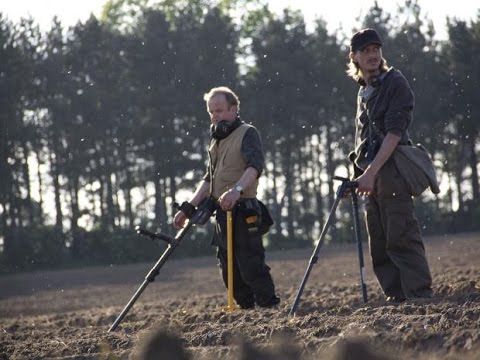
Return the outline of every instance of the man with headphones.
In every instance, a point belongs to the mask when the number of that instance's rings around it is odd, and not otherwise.
[[[208,150],[209,160],[207,172],[190,201],[183,203],[173,220],[174,226],[178,229],[183,227],[188,217],[202,201],[210,197],[217,203],[216,224],[212,243],[217,246],[217,257],[225,285],[228,283],[227,264],[227,246],[226,211],[232,210],[233,223],[234,261],[234,299],[242,309],[250,309],[257,305],[261,307],[274,307],[281,301],[276,295],[270,269],[265,262],[265,250],[262,243],[262,237],[271,223],[268,211],[256,197],[259,177],[264,168],[264,157],[260,137],[256,128],[242,121],[239,115],[240,102],[236,94],[227,87],[214,87],[204,97],[211,120],[211,142]]]
[[[383,44],[377,32],[373,29],[363,29],[352,36],[351,41],[347,74],[360,85],[357,101],[355,149],[349,156],[354,166],[354,175],[358,183],[358,193],[367,197],[366,208],[366,220],[369,238],[369,242],[374,271],[388,303],[400,303],[408,299],[432,297],[432,281],[419,226],[414,213],[413,199],[393,160],[392,154],[397,146],[411,143],[408,132],[414,106],[414,95],[406,79],[400,71],[388,66],[382,55]]]

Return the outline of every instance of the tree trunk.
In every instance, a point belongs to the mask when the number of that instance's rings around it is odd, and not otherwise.
[[[81,254],[82,240],[79,235],[79,231],[78,222],[80,211],[79,212],[78,197],[79,186],[78,181],[78,174],[70,174],[69,189],[70,195],[71,217],[70,227],[70,231],[72,238],[71,250],[74,258],[76,258]]]
[[[453,183],[452,178],[453,176],[451,172],[450,165],[448,161],[446,161],[444,165],[444,170],[447,175],[448,179],[448,186],[447,197],[449,202],[449,206],[448,210],[451,214],[453,211],[453,205],[454,201],[453,194]]]
[[[458,208],[460,212],[463,212],[464,208],[464,203],[461,184],[463,179],[462,178],[462,167],[460,163],[455,164],[455,183],[457,194]]]
[[[326,126],[326,132],[325,130],[326,138],[326,142],[325,146],[326,152],[326,157],[328,184],[328,192],[329,208],[331,209],[333,205],[334,201],[334,196],[335,192],[334,188],[333,179],[334,172],[333,153],[331,147],[331,133],[330,126]],[[331,238],[334,239],[337,237],[336,224],[336,214],[333,212],[330,230]]]
[[[271,191],[272,197],[272,217],[274,220],[275,231],[278,236],[282,236],[281,227],[281,220],[282,222],[281,213],[281,207],[277,200],[278,198],[277,175],[278,175],[277,166],[277,152],[274,150],[272,153],[272,163],[273,167],[272,172],[272,193]]]
[[[319,223],[319,230],[321,230],[325,221],[324,212],[324,201],[322,195],[321,189],[322,185],[321,174],[321,168],[319,163],[320,155],[320,148],[321,144],[320,143],[316,146],[312,146],[313,167],[314,177],[315,192],[316,206],[316,217]],[[320,135],[319,138],[320,141]]]
[[[71,179],[70,191],[71,209],[72,213],[71,218],[71,230],[79,228],[78,227],[78,221],[80,212],[79,207],[78,193],[79,189],[79,184],[78,177],[74,175]]]
[[[468,143],[469,151],[470,153],[469,160],[471,171],[471,181],[473,200],[477,201],[480,199],[479,180],[477,167],[478,163],[478,157],[475,150],[476,144],[475,138],[472,134]]]
[[[55,226],[58,232],[63,232],[63,215],[61,205],[61,191],[59,178],[60,176],[59,166],[58,163],[60,158],[58,148],[58,139],[55,135],[53,138],[53,151],[49,152],[50,157],[50,161],[52,172],[52,178],[54,189],[55,207],[56,215]],[[53,156],[55,153],[55,157]]]
[[[162,179],[157,175],[154,176],[155,200],[154,208],[155,218],[155,222],[161,226],[163,225],[163,220],[164,220],[162,215],[163,211],[162,212],[163,202],[163,197],[161,183]]]
[[[284,153],[285,167],[284,171],[285,175],[285,183],[286,185],[285,190],[287,201],[287,219],[286,217],[287,225],[287,229],[289,240],[293,242],[295,238],[295,235],[293,221],[294,215],[293,196],[294,178],[293,174],[292,157],[295,155],[291,153],[290,148],[290,142],[288,142],[286,146],[286,152]]]
[[[40,224],[44,224],[43,200],[43,184],[41,170],[40,171],[41,161],[39,152],[36,152],[37,164],[37,173],[39,189],[38,193],[39,197],[39,202],[38,209],[39,207],[38,214],[38,220]]]
[[[124,194],[126,202],[127,227],[130,228],[132,227],[134,223],[134,219],[133,215],[132,206],[131,187],[132,187],[131,175],[129,170],[128,167],[125,171],[125,177]]]
[[[108,228],[108,222],[106,218],[106,213],[107,211],[105,205],[105,186],[103,176],[102,174],[98,174],[99,189],[98,190],[100,205],[99,203],[100,213],[100,224],[102,228]],[[99,171],[98,169],[97,172]]]
[[[167,191],[166,182],[166,180],[163,181],[163,188],[162,186],[163,193],[162,206],[161,210],[161,214],[163,218],[164,219],[163,224],[167,225],[168,223],[168,216],[173,214],[172,208],[171,207],[168,211],[166,202],[167,196],[170,196],[172,203],[175,200],[178,189],[175,178],[175,175],[171,175],[169,180],[169,191]]]
[[[105,170],[106,186],[106,194],[107,220],[108,228],[111,230],[115,229],[116,225],[115,222],[115,210],[113,196],[113,190],[111,166],[107,166]],[[105,159],[106,164],[108,159]]]
[[[103,141],[103,155],[104,165],[102,168],[103,175],[105,180],[105,195],[106,215],[107,229],[111,230],[115,229],[115,209],[113,197],[113,189],[112,176],[113,172],[109,154],[113,152],[108,140]],[[109,140],[112,136],[107,132],[106,136]]]
[[[28,147],[26,141],[23,141],[22,147],[24,160],[23,165],[23,173],[25,185],[26,195],[26,206],[28,215],[29,225],[33,225],[35,221],[34,218],[34,209],[32,201],[31,193],[30,170],[28,162],[28,158],[29,154],[28,151]]]
[[[302,183],[300,187],[300,192],[302,199],[303,210],[302,208],[299,214],[303,214],[303,221],[299,225],[304,231],[304,241],[311,239],[312,233],[312,227],[313,223],[309,220],[311,216],[312,207],[311,206],[311,198],[310,191],[315,187],[311,185],[313,181],[312,176],[308,174],[309,164],[309,155],[311,155],[311,145],[308,141],[304,151],[300,153],[299,170],[299,178]]]

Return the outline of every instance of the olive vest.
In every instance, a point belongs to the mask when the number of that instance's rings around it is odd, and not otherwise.
[[[226,191],[234,187],[245,171],[246,165],[241,153],[242,141],[248,129],[253,126],[244,123],[236,129],[227,137],[219,141],[212,139],[209,148],[210,159],[212,168],[212,172],[210,181],[212,181],[212,195],[216,200]],[[256,179],[254,183],[243,191],[242,198],[255,198],[257,193],[258,179]]]

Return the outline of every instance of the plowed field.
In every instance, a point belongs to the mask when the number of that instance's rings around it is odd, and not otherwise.
[[[369,302],[365,305],[360,294],[356,246],[326,246],[320,250],[319,262],[314,266],[294,319],[287,315],[313,249],[268,253],[267,257],[282,303],[278,309],[264,309],[224,311],[227,299],[216,263],[213,248],[211,257],[168,261],[154,282],[149,285],[115,332],[107,333],[109,327],[141,283],[154,263],[90,268],[64,271],[15,274],[0,277],[0,359],[126,359],[133,358],[182,359],[329,359],[480,359],[480,234],[458,234],[424,238],[434,281],[435,300],[421,303],[406,302],[397,306],[386,304],[372,273],[369,257],[365,248],[366,270]],[[155,357],[147,357],[150,350]]]

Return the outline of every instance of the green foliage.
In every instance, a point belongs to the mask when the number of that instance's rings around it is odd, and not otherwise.
[[[153,241],[136,233],[132,230],[124,229],[113,232],[98,228],[87,231],[83,229],[77,229],[75,255],[73,256],[71,236],[58,231],[54,226],[31,226],[11,233],[15,238],[17,245],[7,258],[4,253],[0,255],[0,272],[13,272],[43,269],[65,268],[89,265],[124,264],[139,262],[152,262],[157,260],[166,248],[167,244],[161,241]],[[211,243],[211,232],[208,228],[193,229],[182,241],[171,258],[178,258],[210,255],[214,252]]]
[[[65,266],[67,259],[67,249],[65,245],[65,236],[53,226],[39,225],[33,225],[20,229],[16,229],[7,234],[7,237],[11,237],[15,240],[15,245],[8,254],[8,258],[4,252],[2,259],[0,257],[0,272],[12,272],[46,268],[53,268]]]
[[[130,32],[134,24],[142,15],[142,14],[148,7],[149,0],[107,0],[103,6],[101,15],[99,20],[103,23],[122,32]]]
[[[139,237],[131,230],[140,218],[147,226],[172,230],[173,202],[187,200],[205,171],[209,121],[202,95],[214,86],[228,85],[240,94],[242,118],[259,128],[267,158],[259,196],[268,204],[276,223],[266,241],[272,250],[311,246],[317,239],[333,200],[336,185],[331,180],[332,174],[348,171],[347,154],[352,147],[356,86],[345,74],[348,50],[340,32],[330,34],[324,21],[318,18],[314,31],[308,31],[302,13],[289,10],[275,16],[264,1],[240,0],[151,1],[143,0],[109,0],[100,19],[93,17],[67,30],[56,19],[47,33],[42,35],[32,19],[23,19],[15,25],[0,15],[0,209],[1,268],[6,272],[47,267],[153,261],[164,247]],[[478,160],[480,103],[476,100],[480,77],[480,24],[479,19],[470,23],[449,19],[449,41],[437,41],[432,23],[422,13],[419,1],[406,1],[395,14],[386,13],[376,1],[361,24],[376,28],[384,39],[384,57],[407,76],[416,94],[415,120],[410,129],[413,140],[425,144],[434,157],[442,181],[439,199],[419,199],[416,209],[424,234],[477,229],[479,189]],[[198,228],[187,236],[174,256],[211,255],[211,228]],[[337,242],[352,241],[352,226],[348,207],[340,205],[337,222],[327,240]]]
[[[151,260],[158,251],[158,246],[147,239],[140,236],[131,230],[118,230],[113,233],[100,228],[88,231],[82,230],[77,239],[80,243],[76,256],[72,261],[76,263],[92,265],[105,264],[120,264]]]

